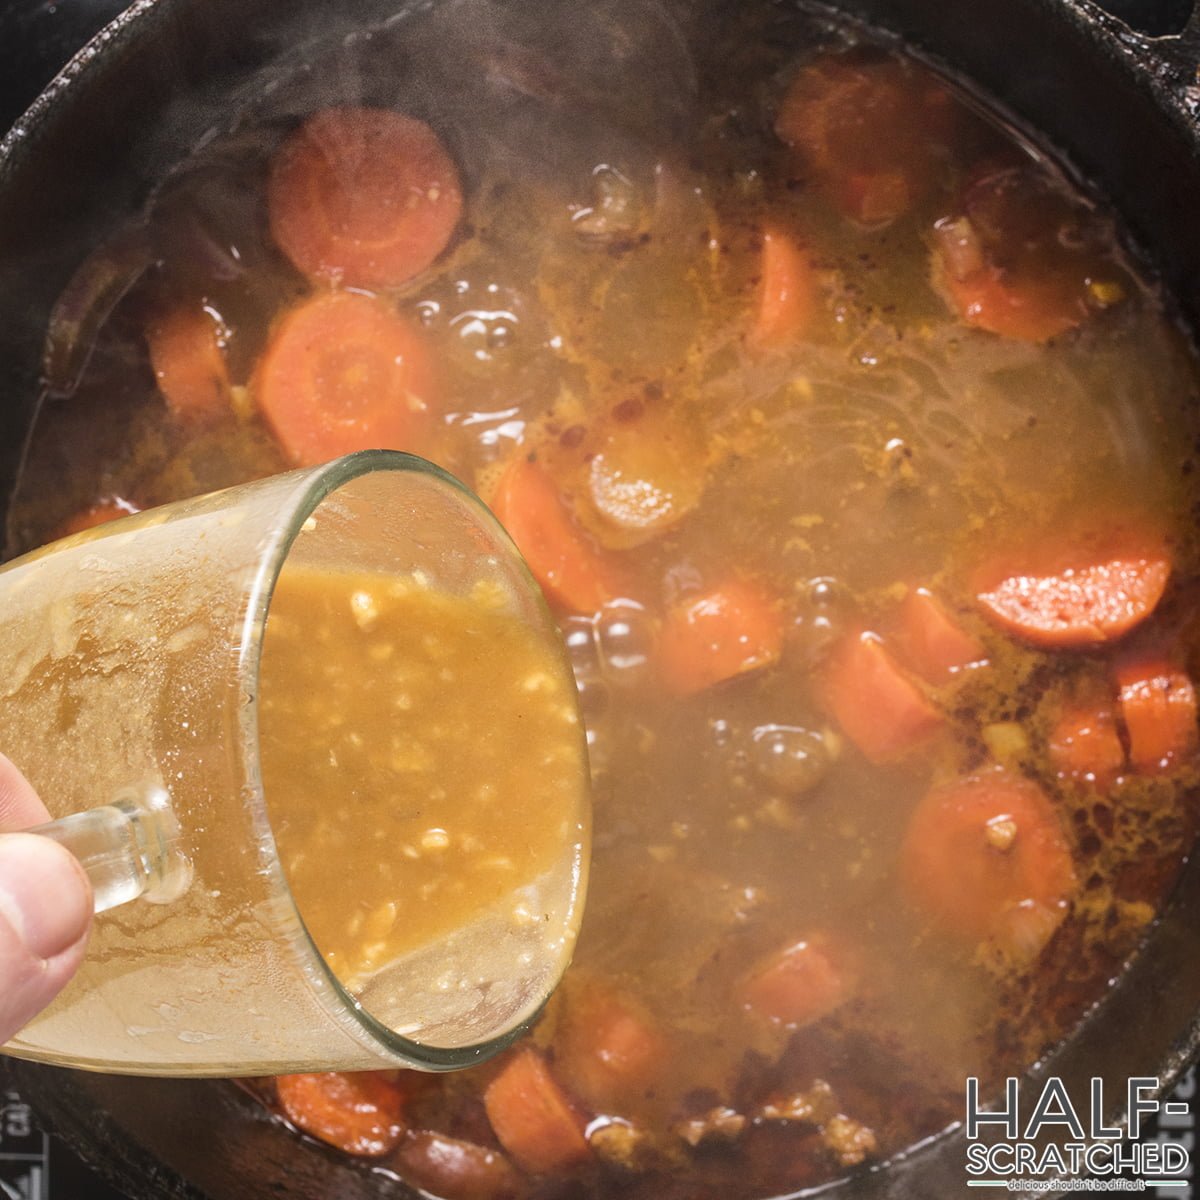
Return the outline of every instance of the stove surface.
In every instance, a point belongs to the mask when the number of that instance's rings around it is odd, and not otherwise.
[[[124,1194],[112,1188],[95,1176],[69,1148],[43,1131],[35,1115],[8,1081],[0,1057],[0,1200],[126,1200]]]

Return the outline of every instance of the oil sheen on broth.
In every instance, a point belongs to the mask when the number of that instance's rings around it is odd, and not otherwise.
[[[321,328],[405,358],[386,434],[462,477],[493,506],[532,565],[560,621],[579,685],[594,773],[595,825],[588,908],[572,970],[527,1041],[503,1061],[419,1087],[390,1078],[283,1081],[263,1093],[294,1124],[446,1196],[761,1197],[819,1184],[897,1152],[960,1118],[965,1076],[996,1082],[1037,1062],[1082,1019],[1145,936],[1193,839],[1196,789],[1197,380],[1195,353],[1099,201],[968,92],[862,30],[782,4],[503,5],[461,0],[304,52],[161,184],[138,230],[149,251],[124,300],[52,329],[50,389],[10,518],[10,550],[33,545],[99,502],[148,504],[284,468],[313,450],[277,385],[295,386]],[[289,204],[346,185],[335,223],[362,209],[378,236],[389,174],[348,164],[338,149],[366,144],[369,165],[406,143],[437,176],[412,203],[428,262],[389,282],[390,259],[347,253]],[[180,392],[157,329],[175,312],[208,313],[207,389]],[[329,1111],[358,1114],[357,1134],[321,1121]],[[119,259],[120,242],[96,252],[95,279]]]
[[[264,790],[282,865],[308,930],[335,974],[353,992],[396,960],[507,904],[507,920],[527,926],[538,920],[535,883],[561,860],[576,834],[571,812],[578,789],[578,719],[551,647],[513,613],[503,591],[482,580],[464,597],[441,591],[418,576],[390,578],[286,565],[271,600],[260,672],[260,751]]]

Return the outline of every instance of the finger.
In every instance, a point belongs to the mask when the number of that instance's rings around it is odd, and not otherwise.
[[[78,861],[59,844],[35,834],[0,834],[0,1045],[7,1041],[60,991],[80,964],[84,952],[93,904],[90,885]]]
[[[25,829],[49,820],[50,815],[34,788],[8,758],[0,753],[0,829]]]

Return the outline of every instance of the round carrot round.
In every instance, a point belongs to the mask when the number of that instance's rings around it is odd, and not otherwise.
[[[958,278],[943,269],[936,277],[965,324],[1012,339],[1033,342],[1046,341],[1078,326],[1086,312],[1081,299],[1051,280],[1013,280],[995,267],[989,265],[965,277]]]
[[[364,287],[397,286],[426,269],[445,249],[462,214],[462,194],[457,168],[437,135],[422,121],[385,109],[349,107],[324,110],[309,118],[282,146],[271,163],[267,192],[269,224],[273,238],[302,273],[311,278]]]
[[[254,389],[259,409],[288,458],[297,465],[310,465],[363,449],[418,450],[427,429],[431,371],[422,337],[410,324],[379,301],[356,293],[329,293],[308,300],[286,314],[278,324],[256,371]]]
[[[930,791],[913,812],[901,850],[902,877],[908,893],[939,927],[969,939],[991,939],[1018,961],[1029,961],[1040,951],[1064,917],[1076,883],[1070,850],[1055,810],[1039,786],[1025,779],[997,772],[964,779]]]

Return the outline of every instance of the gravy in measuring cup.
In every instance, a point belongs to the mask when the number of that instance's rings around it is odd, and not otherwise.
[[[281,862],[307,930],[339,982],[356,995],[441,939],[481,921],[527,936],[540,925],[562,934],[546,910],[549,899],[540,886],[578,842],[578,798],[585,783],[573,686],[551,644],[512,611],[505,590],[483,579],[462,596],[441,590],[419,574],[396,577],[288,564],[279,578],[267,621],[260,676],[260,746],[264,790]],[[466,986],[449,964],[431,986],[444,990]]]

